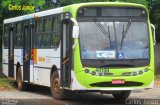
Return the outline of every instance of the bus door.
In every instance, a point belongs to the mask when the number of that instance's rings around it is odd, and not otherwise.
[[[68,19],[64,19],[63,21],[62,19],[62,23],[61,26],[62,24],[61,28],[62,26],[61,30],[62,28],[61,33],[62,31],[61,38],[61,71],[60,76],[61,84],[62,88],[69,88],[71,84],[71,72],[72,66],[71,61],[72,63],[72,25],[73,23]]]
[[[8,76],[10,77],[14,77],[14,40],[15,32],[15,28],[14,27],[10,27],[9,30],[9,42],[8,49],[9,47],[8,52],[8,62],[9,60],[8,64],[9,62],[8,68],[9,72],[8,70]]]
[[[24,34],[24,38],[23,53],[23,81],[26,81],[30,82],[30,67],[31,53],[31,26],[29,24],[25,24],[24,27],[24,32],[23,30]]]

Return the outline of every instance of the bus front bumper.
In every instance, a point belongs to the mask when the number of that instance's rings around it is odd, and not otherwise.
[[[125,90],[133,90],[150,89],[154,87],[154,71],[150,70],[149,71],[143,74],[135,76],[113,76],[109,77],[105,76],[95,76],[88,74],[87,74],[84,72],[79,72],[76,74],[72,72],[72,82],[71,86],[72,90],[101,90],[108,91]],[[113,79],[114,80],[123,80],[126,82],[123,84],[112,84]]]

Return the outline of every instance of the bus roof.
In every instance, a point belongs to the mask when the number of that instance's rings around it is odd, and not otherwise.
[[[26,15],[16,17],[8,19],[6,19],[4,20],[4,24],[15,22],[16,22],[20,21],[34,18],[36,16],[41,17],[55,14],[62,13],[63,10],[62,7],[61,8],[57,8],[44,11],[39,12]]]
[[[140,4],[131,3],[119,2],[89,2],[87,3],[83,3],[73,4],[68,6],[57,8],[52,9],[44,11],[39,12],[26,15],[16,17],[8,19],[6,19],[4,20],[4,24],[6,24],[20,21],[25,20],[32,19],[36,16],[40,17],[47,16],[55,14],[63,13],[64,12],[63,8],[64,9],[68,11],[72,11],[70,10],[69,10],[72,6],[74,9],[74,11],[81,7],[86,6],[130,6],[139,7],[143,8],[147,10],[148,9],[144,6]]]

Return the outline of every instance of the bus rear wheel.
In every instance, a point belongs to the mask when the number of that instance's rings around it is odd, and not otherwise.
[[[126,91],[121,91],[121,92],[116,94],[112,94],[115,99],[121,101],[125,101],[129,96],[131,92],[132,91],[128,90]]]
[[[62,89],[61,89],[59,75],[58,76],[58,71],[54,71],[56,72],[53,72],[51,79],[51,90],[52,96],[56,99],[66,99],[69,91]]]
[[[18,67],[17,74],[17,84],[18,90],[23,91],[23,90],[27,90],[27,84],[25,84],[22,80],[21,67]]]

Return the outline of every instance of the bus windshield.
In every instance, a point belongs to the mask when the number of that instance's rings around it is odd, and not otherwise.
[[[80,32],[80,40],[81,58],[84,59],[109,59],[114,60],[121,59],[119,60],[128,59],[149,59],[149,41],[148,26],[146,21],[135,21],[131,20],[123,21],[105,21],[101,20],[93,19],[93,21],[81,21],[79,22]]]

